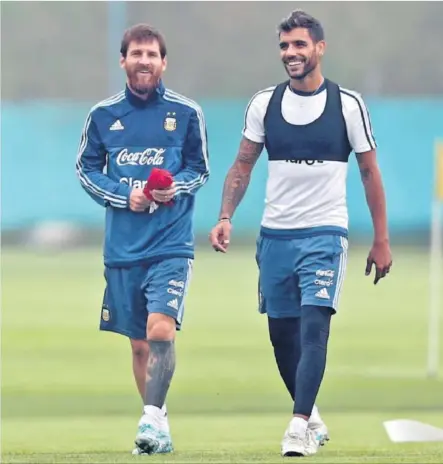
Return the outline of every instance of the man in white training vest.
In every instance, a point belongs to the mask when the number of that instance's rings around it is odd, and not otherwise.
[[[210,233],[210,240],[215,250],[224,252],[228,250],[233,215],[246,191],[254,165],[265,146],[269,159],[265,206],[257,248],[256,258],[259,269],[259,311],[267,314],[270,338],[279,372],[294,402],[293,416],[284,434],[281,451],[283,456],[304,456],[315,453],[328,437],[328,432],[314,404],[324,375],[331,317],[337,310],[347,262],[348,215],[346,197],[346,180],[349,156],[353,150],[356,155],[374,228],[374,240],[366,262],[366,276],[375,265],[375,284],[389,272],[392,263],[387,224],[385,196],[376,156],[376,146],[366,105],[358,93],[345,89],[323,77],[319,63],[325,51],[324,31],[319,21],[302,11],[295,11],[279,25],[280,56],[290,80],[260,91],[253,96],[246,110],[243,136],[237,157],[225,180],[219,221]]]

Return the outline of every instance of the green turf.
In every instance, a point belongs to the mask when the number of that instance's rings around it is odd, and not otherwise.
[[[61,419],[41,418],[35,421],[35,432],[31,443],[23,442],[18,433],[12,431],[14,427],[21,428],[23,423],[22,419],[9,421],[4,438],[13,450],[25,454],[8,454],[4,462],[135,462],[145,461],[166,462],[281,462],[279,450],[282,428],[288,418],[284,414],[250,415],[179,415],[170,418],[177,450],[174,456],[134,457],[128,454],[127,449],[134,436],[134,419],[128,416],[118,417],[106,420],[102,417]],[[345,415],[331,414],[327,419],[334,432],[334,440],[308,461],[331,462],[377,462],[441,462],[443,446],[437,444],[392,446],[386,438],[380,424],[384,417],[383,413],[350,413]],[[434,414],[426,414],[423,419],[436,422],[438,417]],[[442,417],[438,423],[443,426]]]
[[[2,250],[2,444],[3,462],[133,462],[147,459],[129,455],[140,410],[140,403],[133,383],[128,342],[122,336],[97,332],[103,287],[100,249],[51,254]],[[278,376],[268,341],[265,318],[256,312],[256,273],[253,249],[236,248],[226,256],[198,250],[193,282],[187,304],[183,330],[178,339],[177,369],[168,400],[170,419],[177,451],[173,457],[148,457],[155,462],[279,462],[279,442],[291,412],[291,404]],[[339,315],[334,317],[326,376],[318,401],[321,411],[331,430],[332,440],[312,461],[329,462],[443,462],[443,444],[395,445],[390,443],[382,427],[382,421],[397,418],[412,418],[443,427],[443,380],[426,378],[426,350],[428,261],[420,251],[394,250],[395,265],[389,279],[374,287],[364,275],[365,255],[351,247],[350,260]]]

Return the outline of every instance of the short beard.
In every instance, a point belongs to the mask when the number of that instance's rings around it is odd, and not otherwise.
[[[133,90],[135,92],[140,95],[145,96],[151,94],[149,93],[153,93],[156,88],[158,84],[158,79],[157,81],[153,86],[147,87],[143,86],[139,86],[137,82],[137,76],[133,76],[135,77],[129,78],[129,82],[130,86]]]
[[[291,79],[297,80],[300,81],[304,80],[309,74],[313,72],[317,65],[317,63],[316,62],[312,63],[311,61],[305,63],[305,68],[302,74],[294,76],[292,76],[288,73]]]
[[[141,88],[136,86],[131,86],[136,93],[140,95],[146,95],[150,93],[155,89],[153,88],[145,87]]]
[[[293,78],[291,75],[291,78],[297,80],[301,81],[305,79],[312,71],[315,68],[309,68],[308,70],[304,72],[300,75],[294,76]]]

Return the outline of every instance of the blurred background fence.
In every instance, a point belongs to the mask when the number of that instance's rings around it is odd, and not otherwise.
[[[326,75],[343,86],[361,92],[369,106],[387,193],[390,228],[395,237],[409,238],[414,242],[427,240],[430,224],[435,142],[443,139],[443,37],[441,25],[443,8],[439,2],[71,2],[2,2],[2,139],[2,230],[5,243],[19,231],[27,230],[47,221],[60,221],[85,229],[101,229],[104,213],[82,190],[75,176],[75,158],[83,124],[89,108],[98,101],[121,89],[126,79],[118,65],[120,39],[125,28],[139,22],[148,22],[159,28],[166,36],[169,62],[165,80],[167,86],[200,102],[206,114],[212,176],[197,199],[196,232],[206,234],[217,217],[224,177],[235,156],[248,100],[257,90],[282,81],[286,77],[278,56],[276,29],[278,22],[294,8],[304,8],[324,23],[328,48],[323,67]],[[264,156],[254,173],[253,181],[236,218],[236,230],[239,235],[250,236],[257,232],[262,212],[267,163]],[[354,160],[351,164],[348,182],[351,233],[357,238],[371,233],[371,222]]]

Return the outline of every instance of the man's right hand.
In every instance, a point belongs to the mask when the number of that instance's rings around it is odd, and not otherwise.
[[[135,212],[141,212],[145,211],[149,207],[151,203],[146,197],[143,192],[143,189],[137,188],[133,188],[130,194],[130,199],[129,205],[131,210]]]
[[[210,241],[215,251],[219,251],[225,253],[226,253],[230,242],[230,238],[232,226],[229,220],[220,220],[217,224],[212,230],[209,236]]]

